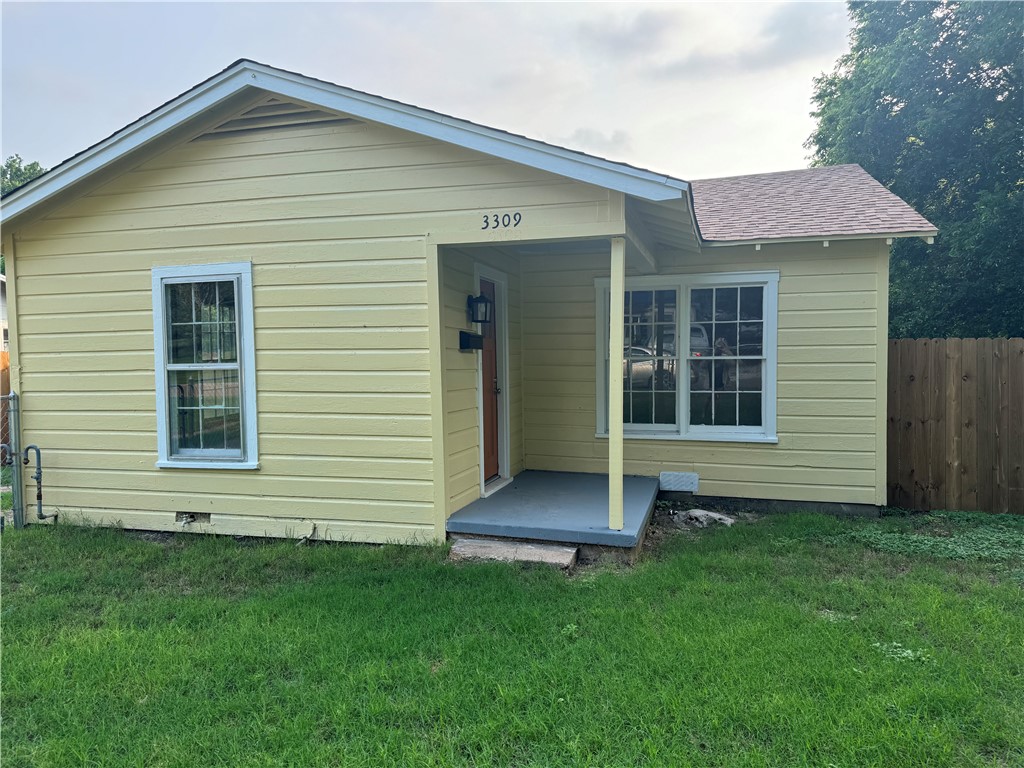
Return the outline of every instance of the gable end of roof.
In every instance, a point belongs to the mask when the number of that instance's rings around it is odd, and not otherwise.
[[[680,199],[690,190],[687,181],[560,147],[313,78],[243,59],[170,101],[4,197],[0,220],[7,222],[118,161],[224,101],[247,90],[256,89],[331,111],[405,130],[586,183],[653,201]]]

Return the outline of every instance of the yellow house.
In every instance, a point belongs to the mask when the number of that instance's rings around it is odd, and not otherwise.
[[[9,283],[11,378],[21,408],[17,450],[34,443],[42,450],[45,514],[134,528],[382,542],[442,541],[450,530],[630,545],[645,523],[659,485],[710,496],[869,508],[884,504],[888,253],[892,237],[933,237],[935,228],[855,165],[690,182],[583,154],[249,61],[242,60],[3,198],[3,243]]]

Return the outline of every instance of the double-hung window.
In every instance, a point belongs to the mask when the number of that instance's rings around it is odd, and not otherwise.
[[[627,436],[686,439],[761,442],[776,442],[776,388],[778,272],[755,272],[641,277],[628,279],[624,296],[623,403],[624,430]],[[598,279],[598,434],[607,434],[607,415],[610,368],[608,343],[609,315],[609,281]]]
[[[157,401],[158,466],[202,468],[257,468],[257,448],[251,264],[246,262],[178,267],[156,268],[152,270]]]

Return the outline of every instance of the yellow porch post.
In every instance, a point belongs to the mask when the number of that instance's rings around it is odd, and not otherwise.
[[[608,474],[609,480],[609,529],[622,530],[624,526],[623,513],[623,375],[625,254],[625,238],[617,237],[611,239],[610,279],[609,378],[608,418],[609,458]]]

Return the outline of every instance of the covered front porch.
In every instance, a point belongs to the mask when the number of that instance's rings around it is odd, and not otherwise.
[[[642,540],[659,489],[658,479],[624,465],[624,409],[606,403],[623,403],[623,379],[605,372],[624,369],[625,335],[623,323],[610,323],[607,333],[601,329],[601,313],[624,317],[625,275],[650,275],[660,271],[656,253],[671,244],[662,257],[672,264],[697,251],[684,200],[673,204],[627,205],[619,236],[573,236],[570,230],[560,239],[461,244],[438,247],[439,283],[443,298],[443,355],[446,533],[631,548]],[[490,306],[480,320],[472,309],[479,302]]]
[[[657,478],[627,476],[622,478],[622,528],[614,529],[609,526],[609,479],[607,475],[529,470],[519,474],[508,484],[487,497],[480,498],[452,514],[447,521],[447,533],[466,534],[555,542],[631,548],[639,544],[654,507],[659,485]]]

